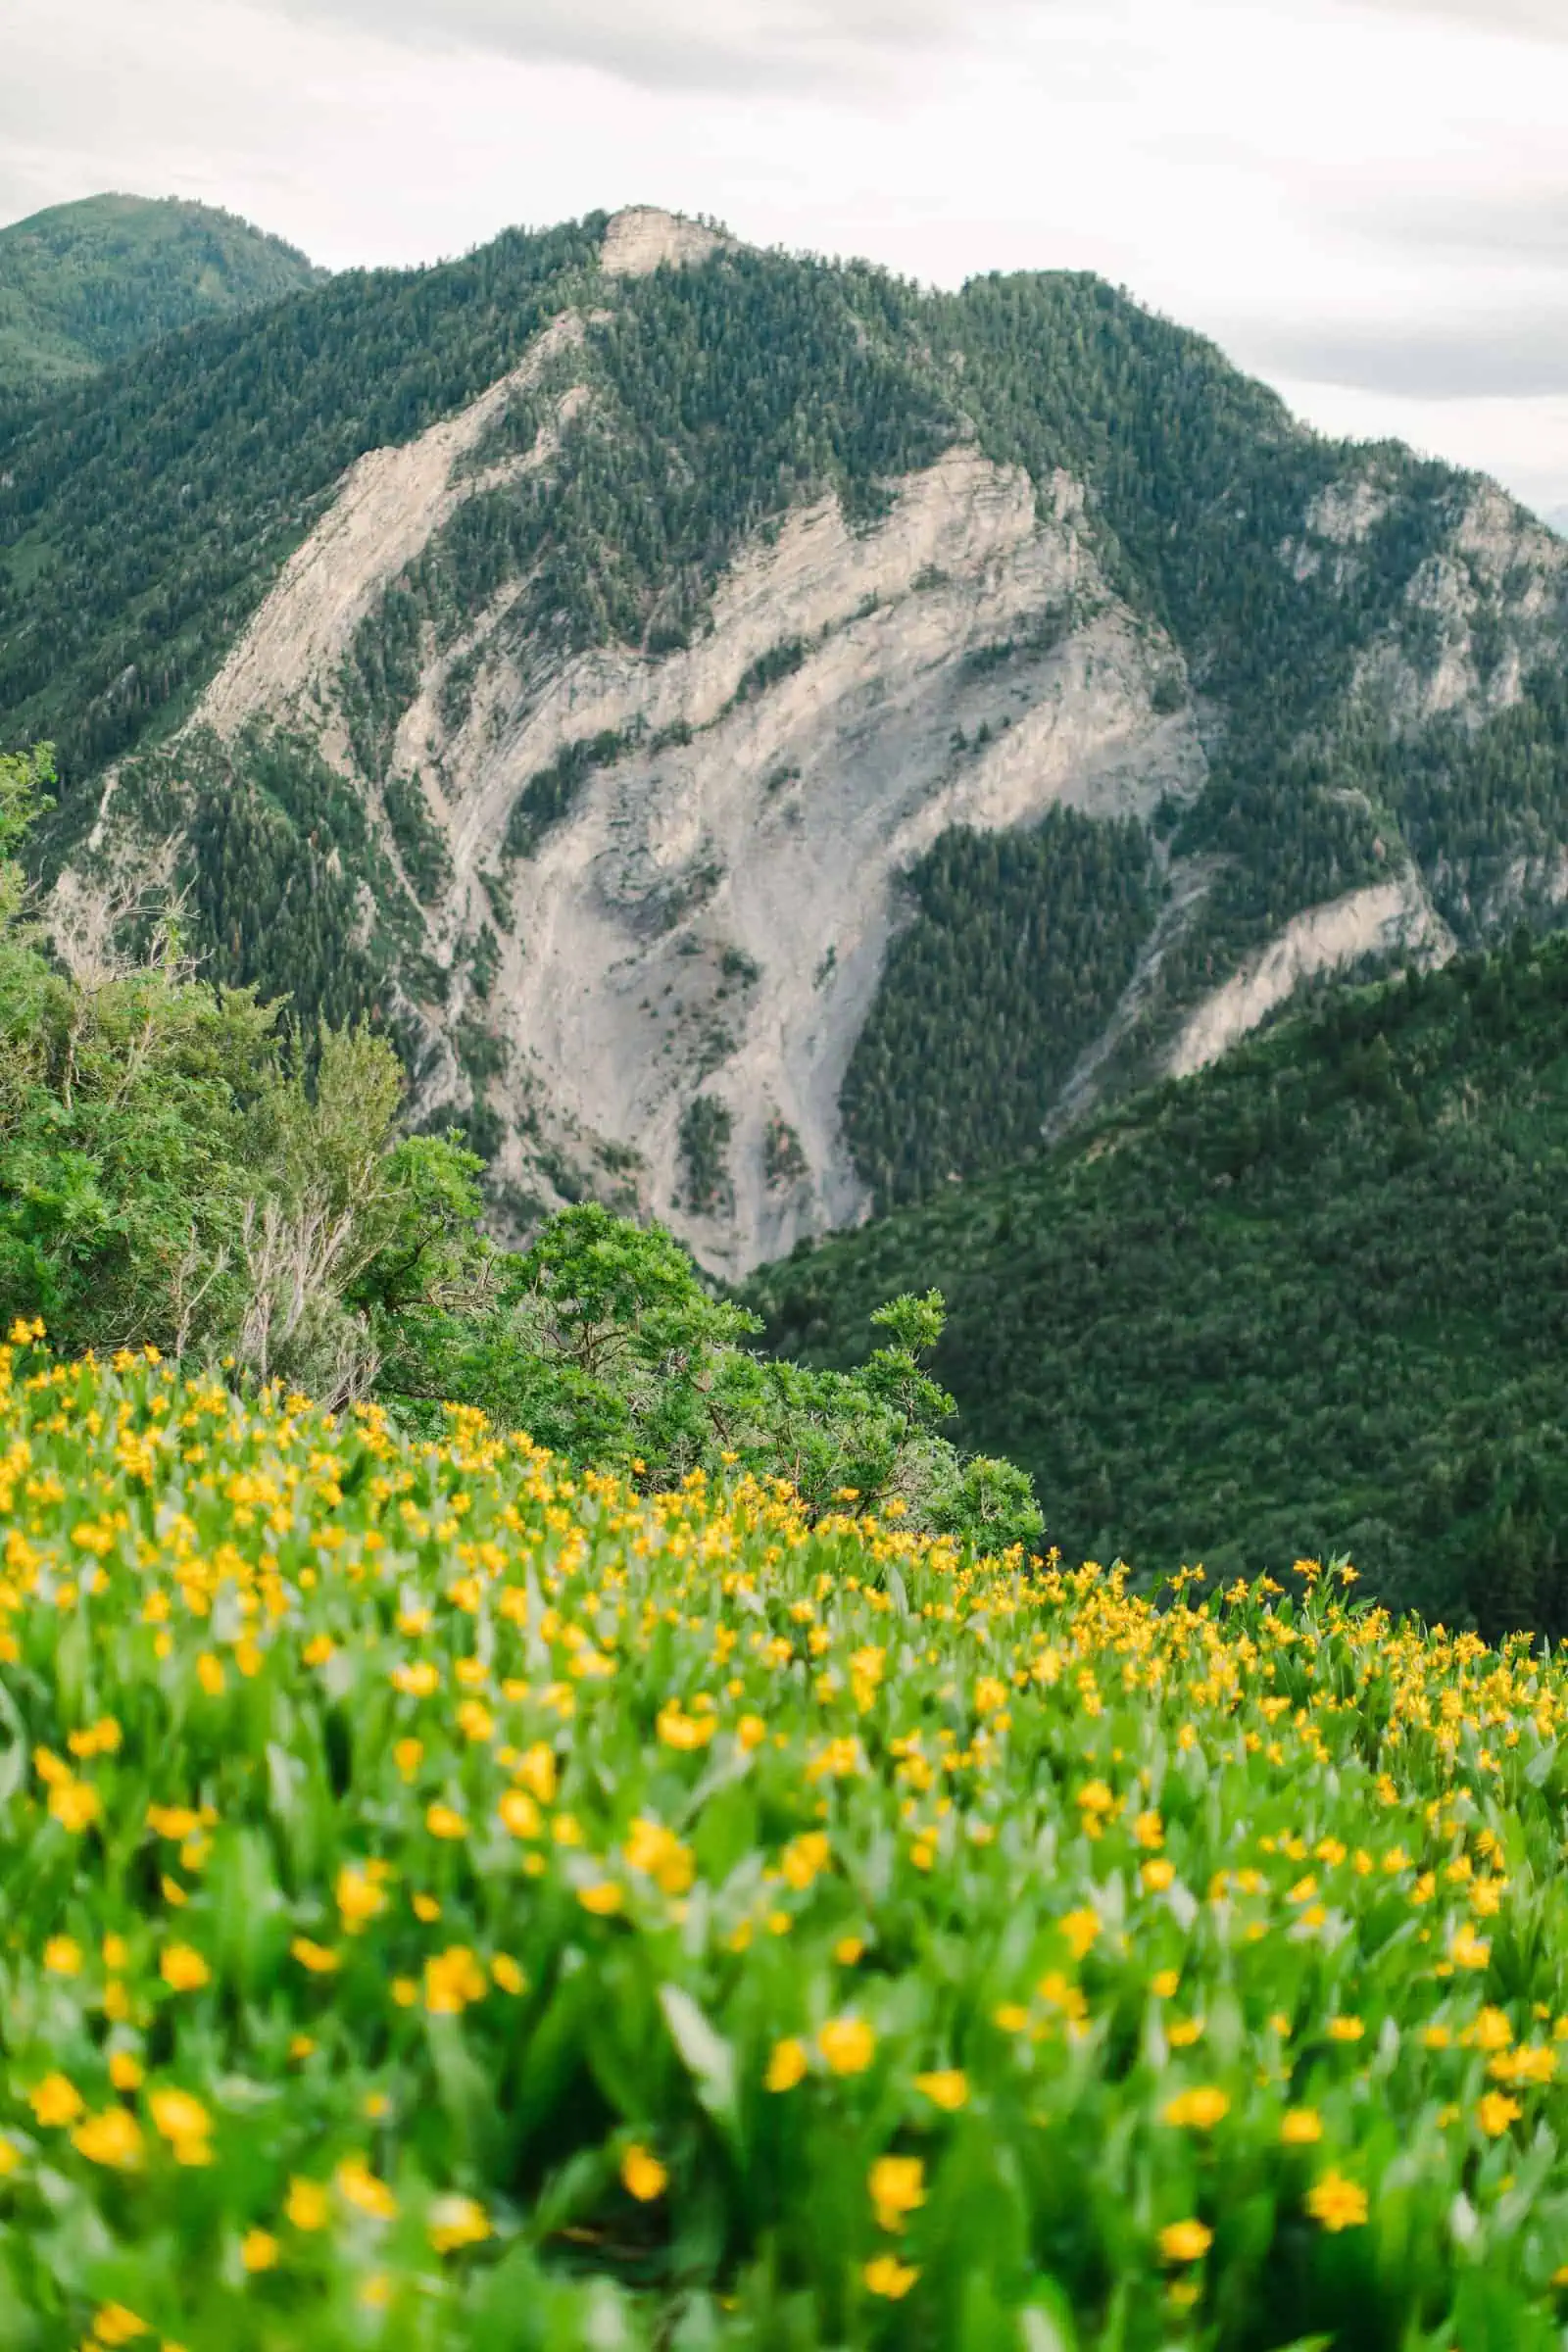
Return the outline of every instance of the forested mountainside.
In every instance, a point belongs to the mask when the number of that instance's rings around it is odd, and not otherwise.
[[[1197,1076],[1143,1095],[1032,1164],[936,1198],[765,1270],[747,1291],[777,1348],[823,1366],[854,1359],[870,1306],[905,1283],[940,1285],[951,1314],[935,1369],[959,1401],[964,1440],[1005,1452],[1032,1472],[1064,1557],[1116,1558],[1161,1576],[1181,1560],[1205,1563],[1212,1583],[1346,1548],[1378,1595],[1495,1634],[1518,1624],[1568,1635],[1568,940],[1533,938],[1522,926],[1509,948],[1362,991],[1336,991]]]
[[[187,201],[106,195],[47,210],[0,229],[0,400],[37,394],[90,375],[156,338],[200,319],[234,313],[319,283],[326,275],[292,247],[221,210]]]
[[[425,1125],[459,1124],[487,1160],[497,1221],[526,1230],[544,1206],[591,1195],[666,1217],[710,1268],[734,1275],[811,1234],[1005,1163],[1153,1072],[1200,1067],[1312,977],[1401,957],[1434,962],[1526,921],[1553,925],[1568,890],[1567,547],[1491,485],[1408,454],[1321,441],[1207,345],[1086,275],[993,277],[929,295],[876,271],[745,250],[709,226],[637,212],[503,239],[450,267],[352,276],[137,354],[0,436],[0,737],[59,743],[64,783],[42,858],[62,951],[88,963],[149,904],[180,891],[213,977],[289,991],[306,1020],[374,1008],[400,1041]]]

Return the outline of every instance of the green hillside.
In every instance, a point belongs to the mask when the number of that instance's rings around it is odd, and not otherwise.
[[[1204,747],[1207,779],[1144,822],[1063,812],[999,851],[960,833],[934,844],[847,1077],[842,1108],[858,1168],[883,1206],[1007,1164],[1038,1136],[1043,1104],[1101,1037],[1158,934],[1140,1026],[1109,1086],[1131,1084],[1182,1014],[1302,909],[1407,872],[1466,947],[1561,916],[1553,879],[1568,844],[1567,605],[1552,541],[1480,482],[1392,445],[1368,449],[1319,439],[1209,344],[1084,274],[977,278],[956,295],[927,293],[875,270],[726,247],[701,266],[620,280],[600,270],[603,215],[415,272],[351,273],[293,300],[157,342],[0,431],[0,743],[56,742],[63,781],[38,856],[57,867],[92,825],[106,764],[123,761],[114,822],[181,846],[180,883],[218,978],[292,988],[303,1014],[415,1005],[430,1046],[454,988],[426,910],[450,878],[415,780],[390,772],[399,724],[431,685],[448,727],[465,719],[482,625],[535,683],[589,647],[632,648],[651,662],[702,638],[726,565],[804,504],[833,492],[857,526],[885,514],[897,481],[958,444],[1027,472],[1051,514],[1065,476],[1082,487],[1093,599],[1121,598],[1159,663],[1154,710],[1183,715]],[[350,749],[328,775],[311,743],[167,744],[357,457],[414,436],[471,403],[568,312],[581,330],[502,412],[471,458],[478,489],[372,599],[333,684]],[[612,735],[571,744],[522,786],[488,891],[503,931],[508,875],[634,742]],[[1071,598],[977,655],[1004,727],[1009,682],[1090,619]],[[1408,698],[1456,665],[1471,682],[1441,722],[1411,723],[1385,675]],[[764,696],[808,654],[783,628],[745,691]],[[474,1078],[469,1132],[490,1157],[509,1130]],[[476,1008],[458,1055],[465,1069],[497,1059]],[[1165,936],[1173,871],[1203,878]],[[996,739],[954,731],[953,776]],[[472,907],[460,914],[466,961],[487,956]],[[509,468],[550,423],[548,462]]]
[[[241,311],[318,283],[324,275],[293,247],[216,208],[176,200],[105,195],[46,210],[0,230],[0,396],[77,382],[165,333],[211,317]]]
[[[1326,1002],[1194,1079],[1145,1096],[1069,1146],[990,1182],[959,1189],[770,1268],[751,1288],[779,1350],[836,1364],[861,1349],[867,1312],[901,1285],[940,1285],[952,1312],[936,1370],[957,1397],[966,1441],[1007,1453],[1034,1473],[1053,1539],[1069,1558],[1123,1556],[1146,1573],[1202,1560],[1215,1580],[1348,1546],[1371,1587],[1447,1617],[1568,1631],[1568,942],[1520,940],[1508,952]]]

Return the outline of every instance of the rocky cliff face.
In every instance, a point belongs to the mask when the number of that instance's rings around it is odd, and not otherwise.
[[[722,1271],[739,1273],[808,1234],[856,1220],[867,1199],[841,1141],[838,1091],[881,972],[902,871],[949,826],[1021,826],[1060,802],[1097,814],[1151,813],[1163,796],[1192,797],[1206,771],[1194,710],[1154,708],[1174,648],[1107,591],[1081,530],[1081,492],[1061,476],[1043,514],[1028,476],[960,448],[899,486],[885,520],[858,532],[831,501],[795,513],[771,540],[747,549],[721,586],[702,641],[662,659],[600,651],[559,663],[517,658],[500,612],[484,615],[450,657],[431,661],[398,733],[393,768],[421,778],[427,812],[447,848],[452,879],[428,915],[432,952],[457,976],[419,1086],[423,1112],[463,1093],[452,1034],[476,1007],[458,952],[490,922],[501,959],[481,1014],[507,1056],[490,1097],[511,1130],[499,1168],[521,1186],[592,1187],[617,1175]],[[346,773],[354,764],[335,691],[348,640],[377,595],[495,469],[454,475],[516,382],[414,444],[363,460],[204,698],[194,724],[232,738],[258,718],[308,728]],[[614,744],[530,857],[508,858],[507,829],[520,793],[575,743]],[[698,1202],[681,1129],[699,1093],[728,1118],[723,1179]],[[447,678],[464,662],[472,696],[456,726],[443,718]],[[1028,658],[988,668],[987,650],[1034,635]]]
[[[354,716],[356,636],[463,517],[550,470],[601,397],[583,353],[609,313],[590,302],[570,305],[480,398],[412,441],[362,456],[236,642],[173,746],[240,745],[267,727],[305,737],[362,800],[382,859],[419,914],[422,984],[406,968],[395,992],[416,1050],[416,1115],[435,1120],[483,1095],[494,1128],[500,1215],[594,1192],[665,1218],[712,1269],[734,1276],[865,1211],[869,1197],[842,1136],[839,1095],[902,915],[901,876],[950,828],[1025,828],[1057,805],[1152,828],[1165,906],[1121,1006],[1040,1122],[1054,1130],[1092,1106],[1111,1072],[1197,1069],[1313,976],[1396,952],[1442,957],[1453,943],[1415,861],[1396,845],[1385,875],[1297,911],[1171,1008],[1155,984],[1225,873],[1225,856],[1182,849],[1178,820],[1202,795],[1228,713],[1194,687],[1187,654],[1150,610],[1128,601],[1081,479],[998,461],[961,422],[943,455],[887,484],[878,512],[850,517],[834,495],[800,504],[742,536],[687,643],[577,646],[520,622],[515,576],[443,631],[424,619],[409,643],[391,739],[371,761]],[[1358,651],[1349,696],[1385,737],[1453,719],[1478,726],[1518,700],[1529,671],[1562,642],[1568,548],[1485,485],[1475,487],[1450,529],[1411,571],[1400,609]],[[1278,566],[1304,590],[1351,599],[1394,498],[1374,455],[1315,493],[1277,551]],[[55,886],[62,944],[80,956],[104,934],[106,903],[179,858],[117,807],[111,773],[93,834]],[[643,211],[611,222],[602,256],[606,302],[616,279],[709,263],[717,233]],[[532,442],[497,430],[531,403]],[[424,878],[409,870],[410,839],[431,846]]]

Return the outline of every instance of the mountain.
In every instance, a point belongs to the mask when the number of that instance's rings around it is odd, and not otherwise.
[[[164,333],[215,316],[244,310],[319,283],[325,275],[293,248],[222,211],[193,203],[105,195],[44,211],[0,230],[0,395],[32,392],[78,381]]]
[[[1156,1575],[1203,1561],[1212,1584],[1347,1548],[1376,1594],[1452,1624],[1476,1615],[1490,1637],[1521,1624],[1568,1636],[1568,940],[1520,932],[1510,949],[1363,991],[1339,991],[1196,1076],[1141,1096],[1037,1161],[801,1251],[749,1286],[774,1346],[822,1366],[858,1361],[872,1309],[897,1291],[942,1287],[951,1315],[934,1369],[960,1401],[963,1442],[1005,1452],[1034,1474],[1053,1541],[1069,1560],[1118,1558]]]
[[[931,295],[871,270],[746,250],[711,225],[643,211],[507,237],[441,269],[364,274],[146,349],[0,435],[0,740],[55,739],[65,778],[41,868],[62,952],[86,964],[154,899],[177,892],[215,977],[289,991],[303,1019],[368,1010],[394,1027],[423,1124],[461,1124],[487,1159],[497,1225],[526,1230],[543,1206],[590,1195],[667,1218],[710,1269],[735,1277],[807,1237],[1007,1164],[1155,1074],[1200,1068],[1316,977],[1446,959],[1526,922],[1551,927],[1568,897],[1568,548],[1492,484],[1386,446],[1325,442],[1206,344],[1084,274],[992,277]]]

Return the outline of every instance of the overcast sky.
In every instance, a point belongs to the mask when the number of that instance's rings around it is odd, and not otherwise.
[[[244,213],[330,265],[435,260],[519,222],[538,224],[635,201],[710,214],[758,243],[868,256],[945,285],[988,269],[1090,267],[1218,340],[1330,430],[1397,434],[1428,450],[1493,470],[1542,510],[1568,508],[1568,0],[0,0],[0,221],[104,188],[192,196]]]

